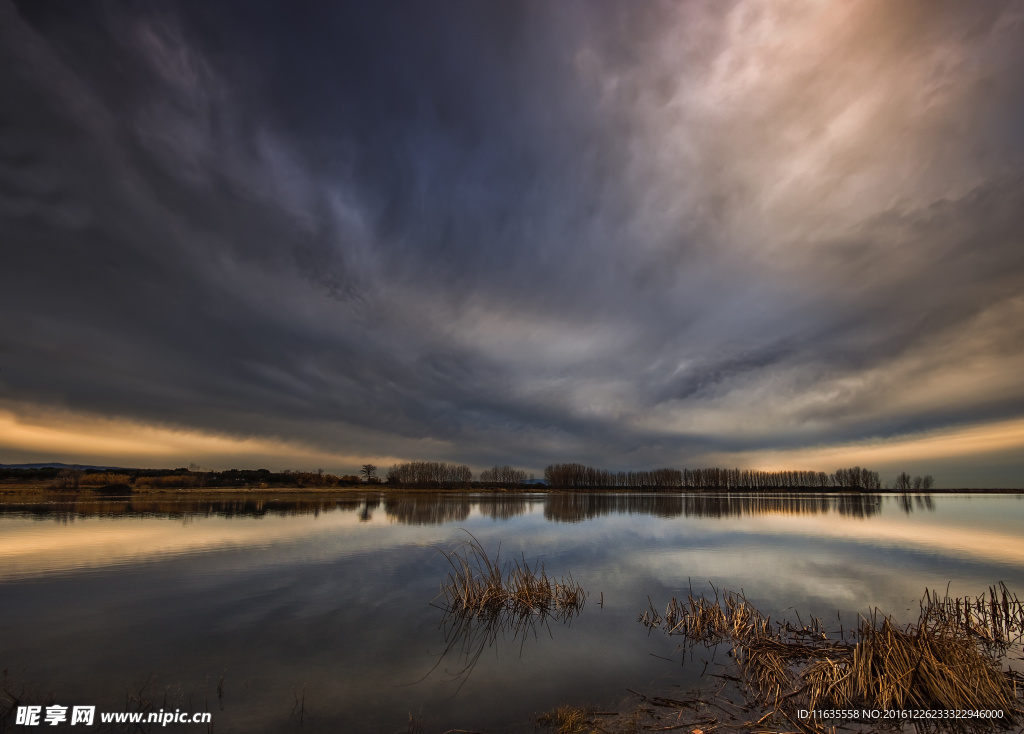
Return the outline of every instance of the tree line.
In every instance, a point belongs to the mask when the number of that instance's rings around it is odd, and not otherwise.
[[[359,474],[338,476],[324,472],[249,470],[208,471],[195,466],[170,470],[118,469],[106,470],[45,467],[29,469],[0,467],[0,481],[17,482],[44,481],[57,489],[76,490],[83,488],[121,489],[227,487],[250,488],[295,487],[323,488],[376,484],[413,488],[525,488],[533,486],[533,477],[524,470],[505,465],[484,469],[475,479],[471,468],[464,464],[430,461],[414,461],[392,465],[383,479],[377,477],[377,466],[364,464]],[[618,489],[637,490],[682,489],[770,490],[781,489],[842,489],[876,491],[883,489],[878,472],[859,467],[841,468],[831,473],[815,471],[774,471],[730,469],[716,467],[689,469],[666,468],[635,471],[611,471],[575,463],[550,464],[544,471],[544,481],[549,487],[561,489]],[[930,491],[935,484],[932,475],[914,476],[902,471],[892,486],[897,491]]]
[[[492,487],[516,487],[525,485],[531,478],[526,471],[506,465],[493,467],[480,472],[478,479],[474,480],[473,472],[468,465],[443,462],[412,461],[394,465],[387,471],[386,484],[394,486],[424,488],[451,488],[475,486]]]
[[[546,466],[543,479],[549,487],[563,489],[725,489],[748,490],[793,489],[841,489],[875,491],[883,489],[879,472],[857,466],[837,469],[833,472],[791,470],[769,471],[745,469],[709,468],[683,469],[666,468],[635,471],[611,471],[575,463],[563,463]],[[387,471],[386,484],[399,487],[448,488],[477,486],[490,487],[523,487],[534,478],[524,470],[505,465],[483,470],[475,481],[468,465],[443,462],[412,461],[394,465]],[[894,486],[897,491],[928,491],[935,485],[932,475],[911,477],[904,472],[897,476]],[[372,476],[377,467],[366,465],[363,472],[371,483],[378,481]]]
[[[467,465],[444,462],[414,461],[394,465],[388,470],[387,479],[387,484],[414,487],[452,487],[469,485],[473,476],[471,469]]]
[[[517,469],[507,466],[496,466],[490,469],[483,470],[480,474],[479,481],[482,483],[515,485],[527,482],[528,476],[525,470]]]

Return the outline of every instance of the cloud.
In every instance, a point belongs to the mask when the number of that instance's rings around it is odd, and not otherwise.
[[[10,100],[0,152],[0,213],[5,227],[0,314],[11,335],[0,343],[0,400],[22,424],[46,410],[202,435],[283,442],[314,455],[429,458],[542,467],[550,461],[581,460],[623,468],[694,461],[713,452],[797,451],[1020,418],[1024,400],[1020,383],[1023,171],[1022,5],[834,4],[745,0],[733,3],[516,5],[498,9],[454,2],[445,12],[336,7],[179,8],[172,12],[121,5],[58,11],[27,3],[3,5],[1,89]]]

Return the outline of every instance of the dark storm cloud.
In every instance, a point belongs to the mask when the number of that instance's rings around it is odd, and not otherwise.
[[[1022,30],[1020,4],[831,6],[750,2],[728,4],[322,4],[244,3],[156,10],[140,5],[5,4],[1,10],[3,51],[0,184],[4,268],[0,276],[0,396],[6,409],[25,416],[44,406],[231,435],[276,437],[344,453],[526,464],[578,459],[617,466],[680,463],[712,451],[794,447],[1020,416],[1024,387],[1014,375],[1024,366],[1024,275]]]

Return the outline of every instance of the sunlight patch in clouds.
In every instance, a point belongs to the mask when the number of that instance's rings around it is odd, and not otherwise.
[[[32,419],[9,410],[0,410],[0,448],[4,453],[6,463],[28,463],[53,460],[121,466],[151,465],[160,467],[185,466],[193,461],[212,468],[307,468],[322,466],[330,471],[340,467],[355,467],[370,460],[384,466],[397,461],[394,457],[349,456],[344,453],[319,451],[298,443],[262,437],[243,437],[188,430],[113,418],[103,418],[78,414],[31,410]]]

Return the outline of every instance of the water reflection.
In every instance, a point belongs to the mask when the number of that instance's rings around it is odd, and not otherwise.
[[[364,496],[327,497],[317,496],[291,497],[268,497],[264,496],[219,498],[207,496],[184,495],[167,498],[133,498],[125,500],[98,499],[80,495],[51,501],[40,501],[12,504],[0,504],[0,515],[10,515],[68,522],[78,518],[115,517],[129,516],[180,519],[212,517],[247,517],[315,515],[332,511],[356,511],[371,502]]]
[[[881,495],[865,493],[819,494],[752,494],[748,493],[682,494],[634,494],[565,493],[549,495],[543,512],[547,519],[558,522],[578,522],[613,514],[645,514],[665,518],[683,517],[717,518],[775,514],[788,515],[817,515],[835,513],[845,517],[864,518],[878,514],[881,506]]]
[[[149,516],[175,519],[318,515],[329,512],[356,512],[361,522],[370,522],[382,504],[388,521],[405,525],[422,526],[465,522],[476,508],[480,515],[502,522],[528,513],[532,505],[541,503],[545,520],[562,523],[575,523],[611,515],[643,514],[661,518],[733,518],[762,515],[808,516],[834,514],[851,518],[869,518],[881,512],[883,495],[875,493],[795,494],[773,493],[600,493],[500,494],[421,493],[409,494],[372,492],[337,495],[218,497],[188,495],[154,498],[100,499],[82,495],[54,500],[0,505],[0,514],[70,522],[77,518],[133,516]],[[896,504],[905,513],[936,510],[931,494],[895,495]]]
[[[908,494],[902,494],[897,497],[901,508],[905,514],[911,514],[915,509],[919,511],[924,510],[934,513],[934,506],[931,494],[917,494],[912,496]]]
[[[380,507],[381,501],[380,494],[374,494],[366,497],[359,509],[359,518],[360,522],[365,523],[372,521],[373,517],[373,511]]]
[[[466,520],[469,516],[472,504],[469,496],[464,494],[426,494],[424,495],[409,495],[387,496],[384,501],[385,512],[390,520],[408,525],[435,525]]]
[[[460,689],[477,665],[485,651],[492,648],[499,642],[517,647],[520,657],[528,639],[537,639],[540,632],[552,637],[551,622],[568,627],[573,619],[581,613],[583,607],[575,609],[560,609],[544,613],[520,615],[508,613],[491,614],[483,617],[457,613],[447,609],[441,623],[445,646],[437,662],[428,675],[448,661],[455,661],[455,669],[443,668],[450,681],[457,681]]]
[[[460,680],[460,689],[476,666],[485,649],[492,648],[498,642],[517,644],[520,656],[527,639],[538,637],[538,629],[544,629],[551,638],[551,622],[567,625],[583,611],[588,593],[569,575],[560,579],[548,576],[543,564],[537,561],[529,565],[525,559],[501,562],[500,553],[490,554],[470,532],[467,540],[457,543],[452,550],[439,549],[452,568],[441,585],[441,592],[432,605],[445,612],[440,625],[444,633],[445,647],[433,671],[448,658],[454,658],[460,664],[455,672],[445,669],[453,680]]]
[[[497,495],[479,503],[480,514],[491,518],[496,521],[504,521],[520,515],[526,514],[529,508],[529,503],[523,495]]]
[[[227,692],[214,720],[221,734],[260,732],[406,731],[411,711],[427,732],[460,729],[501,731],[565,702],[615,705],[626,689],[658,680],[644,691],[699,686],[700,665],[680,668],[676,640],[648,634],[634,621],[648,599],[664,600],[701,586],[742,589],[756,606],[776,618],[788,609],[843,621],[875,607],[914,619],[922,588],[951,588],[951,594],[975,594],[1001,579],[1017,592],[1024,587],[1024,496],[901,496],[892,494],[478,493],[413,492],[401,494],[351,491],[329,494],[128,497],[104,502],[85,495],[76,500],[0,506],[0,628],[5,668],[56,696],[57,703],[78,701],[123,707],[125,691],[150,673],[184,691],[209,691],[215,707],[217,680],[227,669]],[[465,530],[510,558],[535,558],[560,577],[569,573],[593,594],[585,612],[571,621],[520,625],[448,619],[429,605],[448,569],[434,549],[465,539]],[[295,691],[306,693],[305,722],[290,719]],[[68,616],[69,603],[91,611]]]

